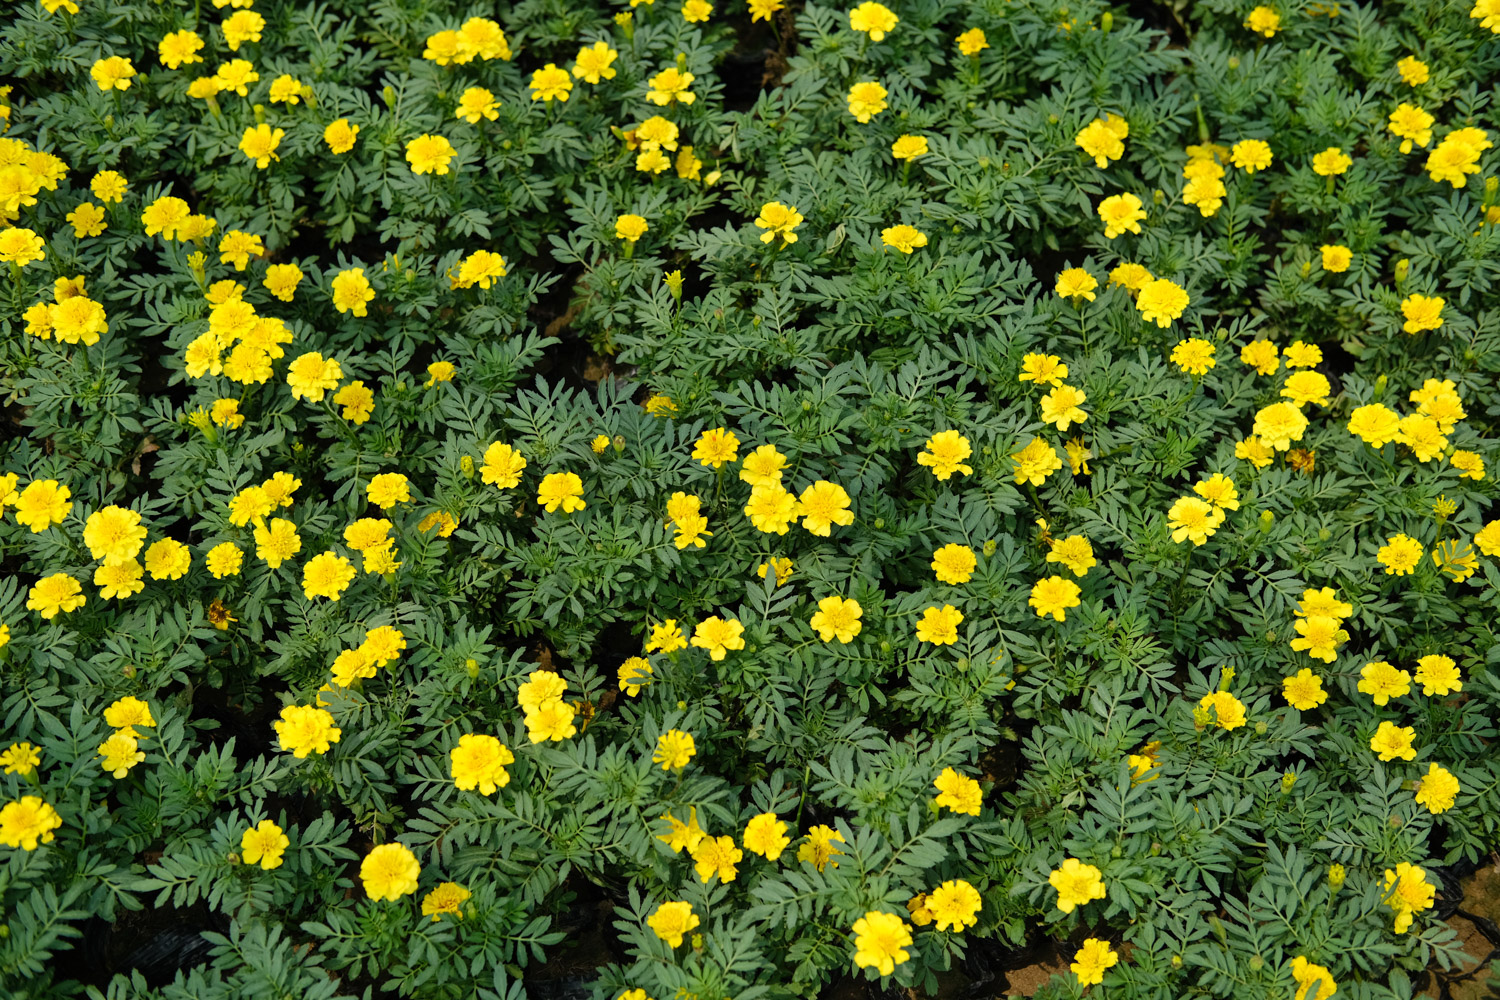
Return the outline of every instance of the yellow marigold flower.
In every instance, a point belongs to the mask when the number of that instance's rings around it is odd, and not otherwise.
[[[128,731],[117,731],[107,738],[98,748],[96,756],[102,758],[101,765],[104,771],[118,780],[126,777],[130,769],[145,760],[145,753],[139,750],[137,738]]]
[[[258,825],[246,829],[241,836],[241,861],[246,864],[259,864],[263,870],[271,870],[281,866],[285,849],[290,845],[290,841],[280,826],[269,820],[262,820]]]
[[[1418,781],[1415,793],[1415,802],[1424,806],[1434,815],[1447,811],[1453,806],[1460,789],[1460,785],[1456,777],[1450,772],[1436,763],[1429,763],[1428,773]]]
[[[129,59],[117,55],[96,60],[90,70],[90,74],[101,91],[117,90],[124,91],[129,89],[136,71]]]
[[[554,63],[549,62],[543,67],[533,72],[529,86],[531,90],[531,100],[549,102],[555,100],[566,102],[569,98],[573,85],[572,80],[567,70],[558,68]]]
[[[947,808],[957,813],[975,816],[979,815],[982,803],[982,788],[975,779],[959,774],[951,767],[945,767],[933,784],[939,793],[933,801],[940,808]]]
[[[782,237],[783,245],[795,243],[799,237],[794,231],[805,219],[795,208],[772,201],[764,204],[759,215],[754,221],[754,225],[766,231],[761,234],[760,239],[762,243],[770,243],[778,234]]]
[[[206,565],[211,575],[218,579],[238,575],[241,569],[243,557],[243,551],[232,542],[223,542],[210,549],[206,556]]]
[[[950,543],[934,551],[931,566],[939,582],[947,584],[961,584],[969,582],[972,574],[977,565],[977,559],[973,550],[966,546]]]
[[[288,74],[283,74],[273,81],[270,88],[269,98],[272,103],[283,103],[294,106],[301,103],[304,85],[294,77]]]
[[[911,254],[915,249],[924,247],[928,245],[928,237],[914,227],[904,224],[885,228],[881,232],[882,245],[894,248],[905,254]]]
[[[456,150],[445,136],[424,134],[413,139],[406,144],[405,156],[414,174],[422,174],[433,173],[441,176],[449,173],[449,164],[456,154]]]
[[[368,499],[383,510],[388,510],[400,503],[409,502],[411,498],[409,479],[401,473],[382,473],[372,477],[366,488]]]
[[[62,819],[55,809],[37,796],[23,796],[18,800],[7,803],[0,810],[0,845],[31,851],[37,849],[39,844],[50,843],[55,839],[54,831],[62,826]]]
[[[80,581],[67,574],[58,573],[41,578],[28,592],[27,609],[37,611],[45,620],[50,620],[59,613],[69,613],[83,606],[86,601]]]
[[[1246,174],[1252,175],[1258,171],[1266,169],[1272,164],[1273,156],[1269,144],[1262,140],[1248,139],[1236,143],[1231,149],[1231,161],[1235,167],[1244,170]]]
[[[1398,414],[1381,404],[1369,404],[1355,408],[1351,413],[1347,427],[1350,432],[1360,437],[1365,443],[1378,448],[1401,437],[1400,418]]]
[[[232,59],[221,65],[209,82],[209,93],[194,95],[190,89],[189,96],[210,97],[216,90],[231,91],[242,97],[248,96],[248,86],[259,81],[260,77],[250,62],[242,59]]]
[[[612,65],[619,53],[603,41],[595,41],[592,46],[581,47],[578,51],[572,71],[573,76],[590,84],[599,84],[601,80],[614,79],[618,73]]]
[[[1142,287],[1136,302],[1136,307],[1146,321],[1155,323],[1162,328],[1168,327],[1172,321],[1181,317],[1190,302],[1187,292],[1172,281],[1165,279],[1153,279]]]
[[[331,152],[337,155],[349,152],[355,145],[361,126],[350,123],[347,118],[340,118],[326,125],[323,134],[324,140]]]
[[[854,514],[849,508],[850,498],[842,486],[823,480],[818,480],[805,489],[800,496],[798,506],[802,519],[802,526],[812,534],[823,537],[829,537],[833,525],[845,526],[854,523]]]
[[[1443,696],[1461,691],[1463,686],[1461,672],[1453,659],[1444,655],[1433,654],[1420,657],[1414,676],[1415,682],[1422,686],[1422,693],[1426,696]]]
[[[647,919],[647,923],[657,937],[675,948],[682,944],[684,936],[700,925],[699,917],[693,913],[690,903],[679,901],[668,901],[660,904]]]
[[[1100,869],[1092,865],[1084,864],[1073,858],[1065,858],[1060,868],[1052,871],[1049,877],[1049,883],[1058,893],[1057,908],[1064,913],[1070,913],[1076,907],[1107,896]]]
[[[649,653],[656,652],[669,654],[677,650],[687,648],[688,644],[683,633],[675,619],[668,619],[661,623],[652,627],[650,636],[645,646],[645,651]]]
[[[1113,239],[1126,232],[1141,234],[1140,221],[1147,217],[1142,201],[1135,195],[1129,192],[1104,198],[1100,203],[1097,210],[1099,216],[1106,226],[1104,235],[1109,239]]]
[[[375,846],[363,860],[360,869],[360,877],[367,895],[373,900],[396,901],[402,897],[417,892],[420,866],[414,854],[403,845],[396,842]]]
[[[1054,542],[1046,558],[1045,562],[1061,564],[1079,577],[1085,576],[1092,567],[1097,564],[1091,544],[1088,539],[1080,535],[1072,535]],[[1077,606],[1076,600],[1067,607]]]
[[[742,837],[742,842],[746,850],[775,862],[790,843],[790,839],[785,834],[788,824],[778,820],[775,812],[765,812],[752,817],[747,824]]]
[[[712,5],[705,0],[685,0],[681,7],[681,13],[685,21],[689,23],[702,23],[708,21],[713,11]]]
[[[1428,82],[1430,76],[1429,65],[1413,56],[1409,55],[1397,61],[1397,70],[1403,82],[1414,87]]]
[[[36,747],[28,742],[13,743],[4,752],[0,752],[0,765],[3,765],[5,774],[18,774],[24,778],[29,776],[40,763],[40,757]],[[6,627],[6,638],[8,642],[8,627]]]
[[[822,599],[817,603],[818,611],[812,615],[810,625],[825,644],[835,639],[844,644],[851,642],[862,631],[862,608],[858,602],[852,599],[844,599],[834,595]]]
[[[111,505],[89,515],[84,526],[83,539],[92,557],[109,565],[120,564],[134,559],[141,549],[148,531],[142,524],[139,512]]]
[[[1297,406],[1290,403],[1274,403],[1260,409],[1256,415],[1253,432],[1261,443],[1277,451],[1286,451],[1292,443],[1300,441],[1308,427],[1308,421]]]
[[[335,601],[339,600],[355,576],[355,568],[349,560],[330,550],[313,557],[304,567],[302,587],[308,601],[320,596]]]
[[[888,106],[885,100],[889,93],[878,81],[864,81],[853,84],[847,96],[848,109],[860,124],[868,123],[873,116],[885,110]]]
[[[7,228],[0,231],[0,261],[13,263],[23,267],[27,264],[45,259],[44,242],[40,236],[30,229],[20,228]]]
[[[112,170],[105,170],[97,173],[91,181],[90,189],[94,196],[106,204],[117,203],[121,202],[128,189],[128,184],[125,178],[117,172]]]
[[[283,129],[273,129],[268,125],[263,123],[252,127],[247,127],[239,143],[239,149],[249,158],[255,161],[257,167],[263,169],[267,167],[271,160],[279,160],[276,150],[285,133]]]
[[[1327,699],[1327,692],[1322,689],[1322,678],[1312,672],[1310,668],[1302,668],[1297,674],[1283,678],[1283,695],[1288,704],[1300,711],[1308,711],[1324,703]]]
[[[1478,532],[1474,535],[1473,542],[1479,546],[1481,552],[1488,556],[1495,556],[1500,555],[1500,518],[1489,522]]]
[[[916,625],[916,636],[918,640],[936,645],[955,644],[958,638],[957,627],[964,619],[963,613],[951,605],[946,604],[941,608],[929,607],[924,610],[922,619]]]
[[[973,453],[969,440],[957,431],[951,429],[938,432],[930,437],[917,457],[919,466],[930,467],[935,477],[940,480],[947,480],[956,472],[965,475],[972,475],[973,469],[963,462]]]
[[[786,456],[778,451],[773,445],[766,444],[758,447],[744,458],[739,478],[753,488],[764,486],[780,486],[782,479],[782,471],[786,463]]]
[[[1479,158],[1482,152],[1492,146],[1485,131],[1480,129],[1465,128],[1456,130],[1445,137],[1429,155],[1424,167],[1434,182],[1449,182],[1455,189],[1465,187],[1468,175],[1480,172]]]
[[[1369,742],[1370,749],[1376,753],[1381,761],[1388,762],[1396,759],[1411,760],[1416,756],[1416,750],[1412,747],[1415,731],[1413,727],[1398,727],[1389,721],[1382,721]]]
[[[695,869],[701,881],[706,884],[717,874],[721,882],[733,882],[737,875],[736,865],[743,857],[743,852],[735,846],[733,838],[728,836],[717,837],[705,836],[690,848],[689,852],[695,863]]]
[[[649,79],[646,99],[656,106],[664,107],[676,103],[691,105],[697,96],[688,89],[695,79],[694,75],[674,67],[668,67]]]
[[[202,56],[196,54],[204,48],[204,41],[192,30],[179,30],[165,35],[158,44],[158,51],[160,64],[174,70],[183,65],[203,62]]]
[[[1395,870],[1386,869],[1384,873],[1384,887],[1387,898],[1384,902],[1394,910],[1396,917],[1394,927],[1395,933],[1404,933],[1410,928],[1414,914],[1432,908],[1435,900],[1435,886],[1425,881],[1425,870],[1401,861]],[[1383,722],[1383,726],[1391,725]]]
[[[958,35],[955,40],[961,53],[966,56],[976,56],[982,50],[990,47],[983,29],[977,28],[971,28]]]
[[[975,925],[982,902],[980,895],[971,884],[963,880],[950,880],[942,883],[926,895],[925,907],[935,922],[936,930],[943,931],[960,932]]]
[[[852,929],[855,936],[855,963],[858,968],[874,968],[882,976],[892,975],[896,965],[906,962],[911,956],[904,948],[912,943],[911,929],[898,915],[876,911],[869,911],[860,919],[855,922]]]
[[[1052,446],[1039,437],[1035,437],[1020,451],[1011,455],[1015,468],[1014,480],[1017,484],[1028,482],[1034,486],[1039,486],[1054,472],[1062,468],[1062,460]]]
[[[100,236],[108,227],[103,209],[89,202],[83,202],[65,216],[66,220],[72,225],[76,239]]]
[[[1298,635],[1289,644],[1294,651],[1305,651],[1313,658],[1329,663],[1335,661],[1337,647],[1348,640],[1348,633],[1344,630],[1340,619],[1328,615],[1312,614],[1294,621],[1294,628]]]
[[[1179,543],[1189,539],[1196,546],[1204,544],[1215,532],[1225,517],[1222,509],[1200,498],[1184,496],[1175,500],[1167,514],[1172,540]]]
[[[573,737],[577,732],[574,722],[577,713],[572,705],[558,701],[545,705],[533,712],[528,713],[525,718],[528,731],[528,739],[534,744],[550,741],[558,742]]]
[[[488,796],[508,784],[510,779],[505,766],[514,763],[514,755],[496,737],[480,734],[465,734],[460,736],[458,743],[450,752],[450,773],[458,790],[478,790],[480,794]]]
[[[703,431],[697,440],[692,453],[692,457],[698,459],[702,465],[717,469],[727,463],[735,461],[738,456],[739,438],[726,428],[720,427]]]
[[[927,137],[904,134],[894,141],[891,148],[893,158],[909,162],[930,152]]]
[[[1322,268],[1331,273],[1341,273],[1347,271],[1352,261],[1352,252],[1347,246],[1323,244],[1319,247]]]
[[[555,512],[560,506],[564,514],[585,509],[586,504],[582,497],[583,489],[580,477],[576,473],[567,472],[549,474],[543,478],[538,488],[537,502],[549,513]]]
[[[1214,691],[1204,696],[1198,703],[1200,709],[1207,710],[1212,709],[1214,713],[1213,721],[1219,728],[1229,731],[1242,727],[1247,723],[1245,705],[1227,691]]]
[[[1200,377],[1216,365],[1216,351],[1213,344],[1200,338],[1190,338],[1179,341],[1174,347],[1169,359],[1186,373]]]
[[[661,765],[663,771],[667,771],[684,768],[696,753],[695,742],[691,734],[673,728],[660,735],[652,758],[653,762]]]
[[[1387,544],[1378,549],[1376,559],[1384,567],[1386,575],[1410,575],[1420,562],[1424,552],[1423,544],[1403,533],[1388,537]]]
[[[475,125],[482,119],[493,121],[498,118],[498,101],[492,92],[483,87],[469,87],[462,92],[455,110],[455,117]],[[443,168],[439,173],[446,172],[446,159]],[[408,158],[412,157],[410,145],[408,151]]]
[[[658,835],[656,839],[667,844],[674,853],[680,853],[685,849],[690,850],[700,842],[706,834],[699,825],[696,818],[696,807],[690,807],[690,818],[685,824],[669,813],[658,818],[668,822],[671,829],[666,835]]]
[[[464,22],[458,33],[460,50],[463,57],[462,61],[466,62],[476,56],[485,61],[497,59],[509,61],[512,54],[504,33],[497,22],[486,18],[474,17]]]
[[[1409,693],[1411,677],[1409,673],[1397,669],[1385,661],[1373,661],[1366,664],[1361,671],[1361,679],[1356,687],[1359,692],[1371,695],[1375,706],[1385,706],[1391,697],[1399,697]]]
[[[1325,177],[1332,177],[1344,174],[1353,164],[1352,158],[1342,152],[1339,147],[1330,147],[1312,157],[1312,166],[1315,173]]]
[[[266,19],[252,10],[241,10],[236,12],[220,24],[227,43],[232,51],[238,51],[241,45],[248,41],[260,42]]]
[[[1123,155],[1124,150],[1123,141],[1128,137],[1129,127],[1125,119],[1109,114],[1103,119],[1094,119],[1075,136],[1075,144],[1094,160],[1098,168],[1106,168],[1110,161],[1119,160]]]
[[[638,215],[632,214],[623,214],[617,217],[615,228],[615,236],[632,244],[636,242],[648,231],[649,227],[646,219]]]
[[[335,359],[325,359],[319,352],[310,352],[300,356],[292,362],[288,369],[287,382],[294,400],[305,398],[310,402],[321,402],[326,391],[337,387],[342,377],[342,368]]]
[[[1293,1000],[1309,1000],[1310,996],[1316,1000],[1327,1000],[1333,996],[1338,987],[1327,968],[1310,962],[1304,956],[1298,955],[1291,960],[1291,971],[1297,987]]]
[[[867,0],[855,7],[849,14],[850,28],[855,31],[866,32],[871,42],[881,42],[887,33],[893,30],[899,19],[892,11],[874,0]]]
[[[71,492],[68,486],[59,483],[55,480],[38,480],[32,482],[10,502],[16,507],[14,517],[19,524],[29,527],[32,533],[38,533],[47,529],[51,524],[62,524],[71,510]]]
[[[1080,986],[1089,986],[1101,984],[1106,971],[1118,963],[1119,957],[1110,947],[1107,941],[1091,937],[1085,939],[1081,947],[1075,954],[1074,959],[1069,968],[1078,980]]]
[[[191,554],[186,546],[172,539],[164,539],[154,543],[147,549],[144,560],[146,569],[154,580],[176,580],[185,575],[191,563]]]
[[[93,581],[100,589],[100,597],[106,600],[127,598],[144,590],[142,575],[143,571],[141,565],[133,560],[116,564],[102,564],[95,569]]]
[[[1443,323],[1441,315],[1445,300],[1441,297],[1429,297],[1414,293],[1403,300],[1401,308],[1405,321],[1403,328],[1404,332],[1414,334],[1422,331],[1440,329]]]
[[[1206,480],[1198,482],[1194,487],[1195,493],[1215,506],[1227,510],[1238,510],[1240,505],[1237,488],[1233,480],[1219,473],[1215,473]]]
[[[1425,463],[1439,457],[1447,445],[1447,441],[1438,422],[1432,418],[1420,413],[1415,413],[1402,418],[1400,422],[1400,433],[1396,441],[1411,448],[1419,461]]]
[[[1081,589],[1075,583],[1060,576],[1053,575],[1037,581],[1031,589],[1028,605],[1036,610],[1038,617],[1050,615],[1058,622],[1065,621],[1066,609],[1079,606]]]
[[[633,656],[622,662],[617,671],[619,690],[623,691],[630,697],[638,696],[641,688],[649,683],[654,671],[649,661],[645,657]]]
[[[471,898],[472,894],[468,889],[456,883],[444,881],[432,889],[421,901],[421,911],[423,916],[430,916],[433,923],[440,922],[443,915],[451,915],[463,919],[463,913],[460,907]]]
[[[1060,361],[1060,357],[1038,353],[1027,353],[1022,360],[1022,369],[1017,381],[1024,382],[1030,381],[1040,385],[1060,386],[1069,373],[1068,366]]]
[[[1059,297],[1077,300],[1081,298],[1092,302],[1096,299],[1095,291],[1099,285],[1097,281],[1085,268],[1073,267],[1061,271],[1056,279],[1055,292]]]
[[[1418,106],[1402,102],[1389,116],[1387,130],[1402,140],[1399,151],[1404,154],[1411,152],[1415,145],[1425,148],[1430,142],[1432,137],[1432,128],[1436,118]]]
[[[1267,38],[1271,38],[1280,28],[1281,19],[1279,14],[1271,8],[1264,6],[1258,6],[1252,10],[1244,23],[1245,27],[1252,31],[1260,34]]]
[[[1327,377],[1315,371],[1304,370],[1292,373],[1287,376],[1280,394],[1299,406],[1311,403],[1325,407],[1329,404],[1329,396],[1331,386]]]
[[[742,635],[744,630],[742,624],[736,619],[723,619],[717,616],[712,616],[697,624],[691,642],[691,646],[707,650],[712,661],[722,661],[728,651],[742,650],[746,647]]]

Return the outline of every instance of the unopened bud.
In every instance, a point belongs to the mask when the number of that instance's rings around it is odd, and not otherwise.
[[[1111,11],[1106,11],[1101,15],[1100,22],[1100,29],[1102,33],[1107,34],[1112,30],[1113,24],[1113,17]]]
[[[1218,690],[1222,692],[1228,690],[1231,683],[1236,675],[1235,669],[1231,666],[1226,666],[1222,668]]]
[[[464,476],[472,479],[475,473],[475,464],[473,458],[468,455],[461,456],[460,465],[461,472]]]
[[[1255,725],[1254,730],[1257,735],[1264,735],[1269,730],[1265,721],[1259,721]]]
[[[1339,891],[1344,883],[1346,878],[1346,868],[1341,864],[1330,864],[1328,871],[1328,878],[1330,889],[1335,893]]]
[[[465,667],[469,677],[472,679],[477,678],[479,673],[479,665],[477,660],[473,658],[468,658],[465,662]]]
[[[1394,273],[1395,283],[1399,286],[1405,282],[1408,276],[1410,267],[1410,259],[1402,258],[1395,265]]]
[[[1292,771],[1285,771],[1281,778],[1281,789],[1283,794],[1287,794],[1291,791],[1297,780],[1297,775]]]

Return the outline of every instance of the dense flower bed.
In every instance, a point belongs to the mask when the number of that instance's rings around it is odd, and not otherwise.
[[[1452,875],[1500,845],[1499,662],[1500,462],[1500,181],[1494,144],[1500,1],[1169,5],[933,0],[836,8],[771,1],[461,4],[440,0],[21,0],[0,14],[0,258],[6,271],[0,345],[7,428],[1,470],[0,988],[15,997],[520,997],[594,913],[598,998],[814,997],[847,977],[934,992],[953,969],[988,987],[1006,950],[1052,937],[1069,964],[1038,996],[1405,997],[1428,971],[1457,965]],[[132,972],[128,939],[168,925],[200,932],[212,950],[173,973]]]

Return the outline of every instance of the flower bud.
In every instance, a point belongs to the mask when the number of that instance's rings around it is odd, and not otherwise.
[[[1236,675],[1235,669],[1231,666],[1226,666],[1222,668],[1218,690],[1222,692],[1228,691],[1231,683]]]
[[[1291,791],[1297,780],[1297,776],[1294,771],[1287,770],[1282,776],[1280,781],[1282,794],[1287,794]]]
[[[1177,954],[1172,954],[1170,961],[1171,967],[1175,969],[1180,969],[1183,965],[1183,960],[1181,956]]]
[[[1385,374],[1380,374],[1377,378],[1374,384],[1374,389],[1373,400],[1378,401],[1382,398],[1388,383],[1388,376]]]
[[[1267,724],[1263,721],[1258,721],[1254,727],[1256,735],[1264,735],[1268,730]]]
[[[1330,864],[1328,871],[1328,879],[1330,888],[1332,892],[1337,893],[1341,888],[1345,881],[1346,873],[1345,867],[1341,864]]]
[[[465,667],[469,677],[473,679],[477,678],[479,673],[479,665],[477,660],[473,658],[468,658],[465,662]]]
[[[1112,30],[1113,24],[1113,17],[1111,11],[1105,11],[1100,18],[1100,29],[1102,33],[1107,34]]]
[[[1260,971],[1264,966],[1264,960],[1259,954],[1251,956],[1248,965],[1252,971]]]
[[[1305,260],[1301,266],[1301,276],[1305,278],[1309,277],[1311,272],[1311,260]]]
[[[382,98],[388,109],[393,108],[395,103],[396,97],[394,88],[387,84],[382,90],[381,94]]]
[[[460,468],[463,475],[467,478],[472,479],[475,473],[475,464],[473,458],[468,455],[463,455],[460,461]]]
[[[1261,512],[1259,519],[1260,527],[1261,531],[1269,531],[1275,520],[1274,512],[1269,509],[1266,509]]]
[[[626,446],[626,438],[621,434],[616,434],[612,440],[612,445],[617,452],[622,452]]]
[[[134,679],[137,675],[137,667],[133,664],[128,663],[123,666],[122,671],[123,675],[128,679]]]
[[[663,280],[674,300],[680,303],[681,299],[683,280],[681,269],[664,273]]]
[[[992,557],[997,550],[997,541],[993,539],[985,540],[982,548],[983,554],[987,557]]]
[[[1395,282],[1398,287],[1405,282],[1408,276],[1410,267],[1410,261],[1406,258],[1402,258],[1395,264],[1394,275]]]
[[[1118,859],[1122,857],[1123,853],[1121,846],[1118,844],[1112,847],[1110,855],[1112,859]]]
[[[1195,706],[1192,713],[1195,727],[1196,730],[1201,731],[1207,727],[1210,722],[1210,712],[1208,708],[1201,706]]]

